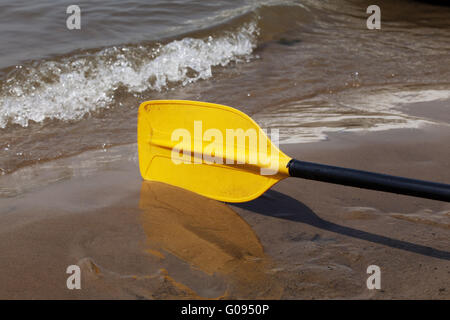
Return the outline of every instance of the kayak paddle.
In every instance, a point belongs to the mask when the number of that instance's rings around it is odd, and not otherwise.
[[[138,146],[140,171],[143,179],[162,182],[189,190],[213,199],[228,202],[243,202],[255,199],[279,181],[289,176],[349,186],[450,202],[450,185],[369,172],[295,160],[286,155],[273,144],[262,129],[248,116],[237,109],[212,103],[177,100],[156,100],[142,103],[139,108],[138,119]]]

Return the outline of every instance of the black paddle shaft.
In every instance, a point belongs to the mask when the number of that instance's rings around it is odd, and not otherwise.
[[[446,184],[406,178],[351,169],[308,162],[292,159],[287,165],[290,176],[313,180],[361,188],[400,194],[443,201],[450,202],[450,185]]]

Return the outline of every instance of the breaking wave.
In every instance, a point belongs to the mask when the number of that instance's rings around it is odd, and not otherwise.
[[[233,62],[248,61],[257,43],[258,29],[256,22],[248,22],[235,32],[225,32],[222,36],[201,38],[186,37],[180,40],[175,40],[166,44],[117,46],[107,48],[95,53],[76,55],[56,60],[45,61],[27,66],[16,66],[14,70],[10,71],[0,90],[0,127],[4,128],[10,123],[27,127],[30,121],[40,122],[46,119],[73,120],[80,119],[87,113],[112,106],[115,90],[124,87],[129,93],[138,94],[148,90],[160,91],[175,85],[185,85],[203,79],[207,79],[213,76],[213,67],[227,65]]]

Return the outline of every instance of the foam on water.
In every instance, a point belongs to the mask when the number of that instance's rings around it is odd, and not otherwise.
[[[19,66],[5,80],[0,92],[0,127],[4,128],[9,123],[17,124],[26,127],[30,121],[40,122],[46,119],[73,120],[79,119],[87,113],[111,106],[114,98],[114,91],[124,85],[127,91],[134,94],[150,90],[162,91],[172,85],[185,85],[203,79],[207,79],[213,76],[212,68],[216,66],[225,66],[232,62],[248,61],[256,44],[258,29],[256,23],[247,23],[236,32],[229,32],[219,37],[210,37],[203,39],[185,38],[151,48],[140,46],[111,47],[94,54],[77,56],[59,60],[42,62],[37,65]]]

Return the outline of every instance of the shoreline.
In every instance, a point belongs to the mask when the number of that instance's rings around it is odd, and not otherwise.
[[[0,249],[3,254],[0,264],[0,297],[8,299],[168,299],[178,298],[237,299],[251,298],[294,299],[362,298],[377,299],[449,299],[450,289],[444,280],[448,279],[450,254],[448,239],[450,224],[450,205],[440,202],[297,179],[285,179],[256,200],[241,204],[224,204],[180,189],[157,183],[141,183],[133,144],[100,151],[95,151],[34,166],[17,173],[16,182],[39,181],[39,175],[50,179],[44,186],[32,185],[28,191],[0,199]],[[403,129],[373,132],[330,133],[328,140],[314,143],[281,145],[281,149],[291,156],[303,160],[443,182],[450,182],[450,148],[445,148],[445,142],[450,140],[450,127],[428,126],[422,129]],[[78,264],[82,271],[82,290],[66,289],[66,267],[72,264]],[[372,264],[379,265],[382,273],[382,290],[366,289],[367,267]]]

